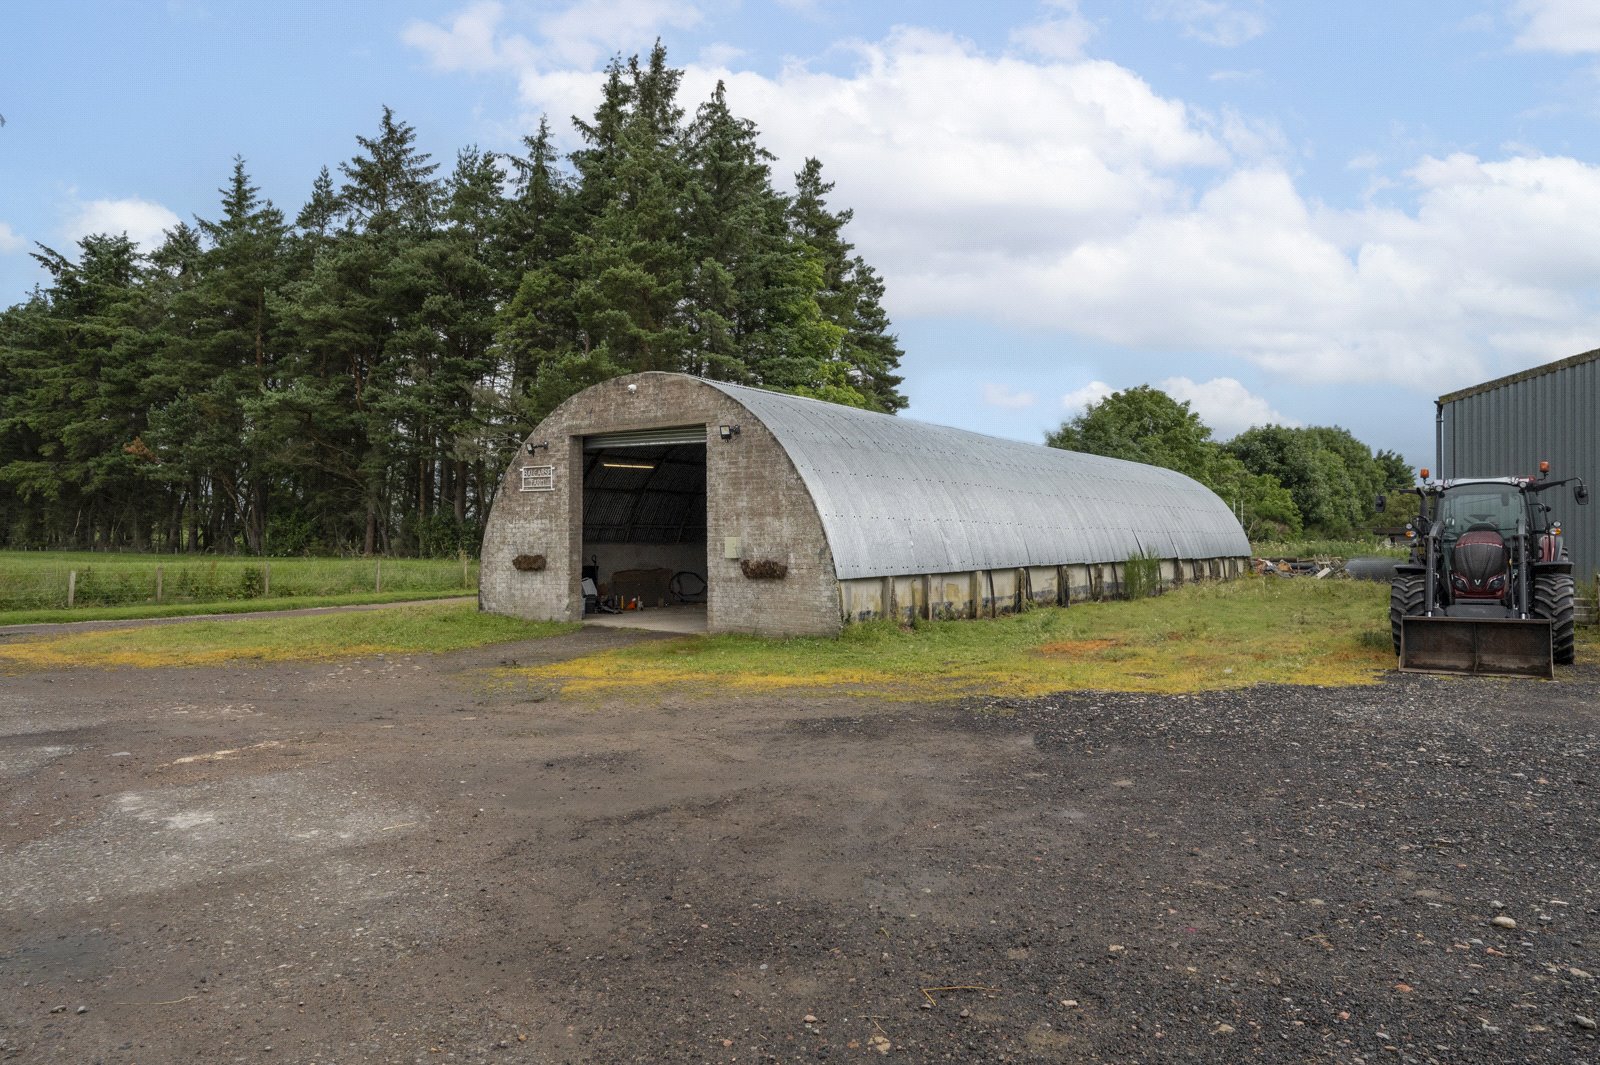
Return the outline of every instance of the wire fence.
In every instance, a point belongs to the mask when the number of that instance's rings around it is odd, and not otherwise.
[[[199,561],[131,556],[32,557],[23,553],[0,553],[0,611],[153,604],[212,603],[246,600],[360,595],[468,593],[476,589],[478,565],[475,560],[210,559]]]

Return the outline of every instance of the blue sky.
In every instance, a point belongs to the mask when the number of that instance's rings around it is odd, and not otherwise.
[[[1600,346],[1600,145],[1600,5],[1584,0],[1272,4],[1266,0],[1057,0],[1041,3],[850,3],[843,0],[599,0],[369,3],[59,2],[9,8],[0,58],[0,301],[19,301],[41,277],[27,253],[35,241],[66,251],[87,231],[124,231],[147,244],[180,218],[211,217],[236,153],[268,196],[293,216],[319,168],[349,159],[386,104],[417,129],[421,145],[445,164],[464,145],[507,150],[547,112],[559,134],[594,104],[605,59],[664,40],[691,109],[722,77],[735,110],[757,121],[785,176],[815,154],[836,184],[834,204],[857,212],[850,235],[885,278],[914,417],[1032,441],[1107,391],[1149,382],[1190,401],[1221,438],[1260,422],[1345,425],[1368,443],[1429,461],[1433,398],[1444,391]]]

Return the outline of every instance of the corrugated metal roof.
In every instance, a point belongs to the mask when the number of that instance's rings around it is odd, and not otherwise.
[[[1593,362],[1600,358],[1600,349],[1596,349],[1553,362],[1530,368],[1441,396],[1437,402],[1445,404],[1558,372],[1564,370]]]
[[[1247,537],[1224,501],[1192,478],[1162,468],[1013,441],[810,399],[706,380],[744,406],[771,431],[790,456],[817,504],[840,579],[1076,563],[1121,562],[1137,552],[1167,558],[1191,559],[1248,556]]]

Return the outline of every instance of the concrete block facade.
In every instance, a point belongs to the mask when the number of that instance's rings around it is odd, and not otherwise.
[[[734,631],[776,635],[837,633],[841,624],[832,558],[814,502],[789,458],[772,434],[738,402],[694,377],[647,372],[620,378],[589,388],[560,406],[533,432],[505,471],[486,530],[481,556],[480,605],[484,610],[532,619],[578,620],[581,616],[583,438],[589,435],[703,424],[706,433],[707,511],[707,631]],[[783,579],[750,579],[740,567],[743,560],[780,562],[788,569]],[[550,491],[522,491],[524,468],[554,466],[554,482]],[[545,554],[545,570],[523,573],[511,564],[521,554]],[[717,426],[739,425],[739,434],[722,441]],[[727,558],[730,539],[737,557]]]

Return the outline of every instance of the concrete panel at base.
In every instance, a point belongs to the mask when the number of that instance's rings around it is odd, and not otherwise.
[[[969,573],[935,574],[930,576],[930,609],[934,618],[941,619],[972,618],[974,611],[973,586],[973,575]]]
[[[1021,587],[1021,570],[1005,569],[989,571],[987,584],[988,592],[985,604],[985,613],[992,616],[1003,616],[1016,612],[1019,604]]]
[[[926,617],[927,597],[925,590],[925,577],[917,575],[891,578],[895,615],[903,623],[909,623],[917,619]]]
[[[1030,567],[1027,571],[1027,586],[1028,598],[1036,605],[1056,605],[1060,603],[1060,567]]]
[[[1004,616],[1027,604],[1046,606],[1114,597],[1121,591],[1121,565],[1112,563],[922,575],[903,575],[887,578],[859,578],[837,582],[841,617],[847,623],[893,617],[904,625],[918,618],[946,619]],[[1176,587],[1180,576],[1185,581],[1232,578],[1246,571],[1243,559],[1169,560],[1164,570],[1164,586]]]
[[[885,617],[888,612],[885,596],[886,582],[880,577],[838,581],[841,615],[847,623],[873,620]]]

